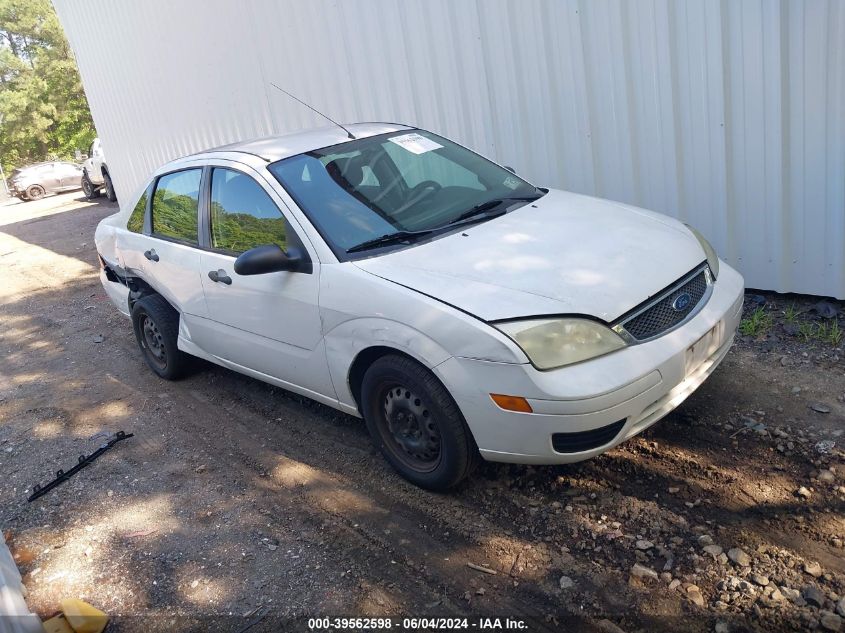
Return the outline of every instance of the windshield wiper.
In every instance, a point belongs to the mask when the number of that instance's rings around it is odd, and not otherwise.
[[[512,197],[497,198],[478,204],[461,214],[445,226],[451,226],[476,217],[480,220],[492,219],[506,213],[505,208],[493,213],[486,213],[508,202],[525,201],[533,201],[542,196],[516,196]]]
[[[437,230],[494,218],[506,214],[506,208],[496,209],[498,207],[509,202],[525,201],[530,202],[542,197],[540,194],[533,196],[519,196],[498,198],[478,204],[448,223],[431,229],[415,231],[408,231],[402,230],[370,239],[346,249],[346,253],[353,253],[388,244],[405,241],[411,242],[421,237],[432,233]]]
[[[352,253],[370,249],[378,246],[385,245],[397,242],[408,241],[412,241],[433,232],[431,230],[409,231],[399,231],[364,241],[347,249],[346,253]]]

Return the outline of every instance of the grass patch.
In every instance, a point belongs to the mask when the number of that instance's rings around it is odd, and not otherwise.
[[[817,323],[807,322],[800,322],[798,328],[798,335],[806,342],[814,340],[836,346],[842,342],[843,338],[843,332],[837,319],[830,319],[826,321]]]
[[[814,324],[809,322],[803,322],[799,324],[798,334],[803,338],[804,342],[808,342],[814,338],[815,330]]]
[[[766,333],[772,327],[773,321],[772,317],[763,307],[758,307],[746,318],[741,321],[739,328],[742,335],[747,336],[760,336]]]
[[[842,339],[843,333],[840,327],[837,319],[831,319],[826,322],[819,323],[816,328],[815,337],[819,341],[828,343],[834,346],[838,345]]]
[[[796,308],[794,302],[784,310],[784,315],[786,322],[790,323],[794,323],[795,320],[798,314],[798,310]]]

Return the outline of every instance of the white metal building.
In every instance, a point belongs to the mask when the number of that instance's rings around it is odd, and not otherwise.
[[[627,202],[670,214],[698,227],[752,287],[845,297],[845,2],[839,0],[261,0],[53,0],[73,48],[119,197],[128,198],[156,166],[174,157],[235,140],[323,125],[324,121],[270,86],[273,81],[341,121],[393,121],[414,124],[448,136],[510,166],[533,182]]]

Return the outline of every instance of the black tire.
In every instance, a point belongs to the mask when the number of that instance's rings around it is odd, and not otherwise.
[[[418,486],[432,490],[444,490],[455,486],[470,474],[479,461],[478,449],[458,407],[446,389],[431,372],[412,359],[398,355],[387,355],[376,360],[366,371],[362,385],[362,412],[372,439],[387,460],[404,478]]]
[[[88,174],[87,171],[84,171],[81,181],[81,186],[83,193],[87,199],[91,200],[96,198],[101,195],[100,189],[92,183]]]
[[[118,201],[113,186],[112,181],[108,172],[103,171],[103,176],[105,193],[108,200],[112,202]]]
[[[179,314],[161,295],[148,295],[137,301],[132,308],[132,323],[137,342],[150,369],[160,377],[167,380],[175,380],[185,375],[191,367],[191,356],[179,350],[177,346],[179,323]]]
[[[26,189],[26,193],[27,199],[32,201],[41,199],[45,196],[46,192],[44,188],[40,185],[32,185]]]

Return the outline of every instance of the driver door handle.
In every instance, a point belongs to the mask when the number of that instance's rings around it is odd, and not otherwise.
[[[219,269],[217,271],[213,270],[208,272],[208,277],[214,282],[219,282],[228,285],[232,285],[232,280],[227,274],[225,270]]]
[[[144,252],[144,256],[149,260],[151,261],[158,262],[160,258],[159,257],[156,252],[155,249],[151,249]]]

